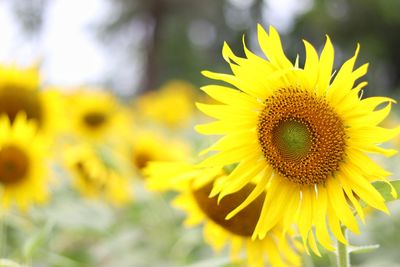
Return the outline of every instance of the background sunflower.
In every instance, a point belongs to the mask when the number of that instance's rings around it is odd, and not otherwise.
[[[81,139],[85,142],[100,142],[109,139],[116,135],[126,138],[130,128],[129,122],[122,107],[111,93],[103,90],[93,90],[81,88],[68,95],[68,99],[66,105],[71,108],[64,114],[68,117],[69,131],[75,134],[78,139]]]
[[[126,171],[122,171],[127,167],[121,166],[121,162],[115,161],[112,155],[112,151],[107,151],[107,158],[103,158],[103,153],[99,147],[91,147],[87,145],[77,145],[69,148],[65,153],[65,163],[72,176],[73,184],[80,193],[84,196],[94,198],[98,197],[117,205],[126,204],[132,198],[132,191]]]
[[[223,171],[216,169],[197,169],[189,164],[181,163],[161,163],[153,162],[146,170],[150,188],[163,191],[176,189],[179,193],[172,202],[175,206],[185,211],[187,215],[185,226],[193,227],[200,224],[204,224],[204,240],[211,245],[217,253],[229,244],[230,250],[230,256],[233,262],[238,261],[245,261],[250,267],[263,266],[267,263],[273,266],[300,266],[300,258],[296,251],[300,247],[293,238],[293,236],[282,236],[280,231],[275,232],[271,231],[263,240],[253,240],[251,237],[259,217],[263,203],[262,195],[256,199],[246,208],[229,220],[224,219],[234,207],[242,202],[253,189],[255,185],[250,185],[218,202],[218,197],[209,198],[214,182],[218,179],[223,179],[225,175]],[[241,255],[245,251],[247,255]]]
[[[0,167],[1,203],[4,208],[17,207],[26,211],[31,204],[36,203],[43,203],[48,200],[49,195],[48,188],[49,178],[47,174],[46,158],[47,154],[48,144],[37,132],[37,126],[35,122],[31,121],[27,121],[27,116],[23,112],[17,114],[12,124],[8,116],[2,115],[0,119]]]
[[[19,112],[25,112],[28,119],[35,120],[40,131],[44,134],[49,135],[49,138],[53,138],[55,134],[64,123],[60,121],[61,115],[61,106],[58,92],[53,90],[48,90],[42,91],[41,79],[38,66],[32,66],[28,68],[24,68],[16,65],[0,65],[0,114],[6,114],[12,123]]]

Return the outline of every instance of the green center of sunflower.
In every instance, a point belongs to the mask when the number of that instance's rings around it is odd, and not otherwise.
[[[42,104],[40,100],[39,92],[35,90],[30,90],[13,86],[6,86],[0,89],[0,114],[4,113],[8,116],[11,122],[13,122],[20,111],[24,111],[26,114],[28,119],[35,119],[40,126],[42,122],[43,112]]]
[[[91,112],[87,114],[83,117],[83,119],[84,123],[88,126],[92,128],[98,128],[106,122],[106,117],[104,113],[98,112]]]
[[[274,169],[282,176],[292,182],[304,185],[318,184],[323,183],[333,172],[337,171],[345,155],[346,141],[347,138],[342,120],[324,98],[318,97],[313,93],[294,88],[280,89],[265,101],[265,106],[260,114],[257,128],[258,138],[260,144],[265,158]]]
[[[213,186],[213,182],[206,185],[198,189],[193,191],[193,195],[199,207],[206,216],[215,223],[226,230],[234,234],[245,237],[251,237],[253,233],[259,218],[265,196],[265,193],[262,194],[236,215],[229,220],[224,219],[230,212],[241,204],[253,190],[256,186],[253,184],[248,184],[237,192],[224,197],[218,204],[218,197],[208,198]]]
[[[27,155],[19,148],[15,146],[9,145],[11,146],[6,146],[0,149],[0,183],[5,185],[12,184],[19,182],[24,179],[24,178],[28,172],[29,164],[29,160]]]
[[[277,148],[280,152],[283,157],[289,159],[298,159],[302,158],[307,155],[311,147],[312,141],[312,137],[307,125],[299,121],[288,119],[290,120],[283,120],[272,130],[273,140],[276,144]]]

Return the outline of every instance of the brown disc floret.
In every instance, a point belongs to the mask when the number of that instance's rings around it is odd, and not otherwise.
[[[265,106],[260,114],[257,128],[258,138],[263,153],[265,158],[278,173],[289,180],[298,184],[319,184],[324,182],[330,174],[338,170],[339,166],[345,155],[346,137],[345,129],[342,121],[331,106],[327,102],[323,97],[319,97],[314,93],[295,88],[288,88],[279,90],[271,96],[265,100]]]

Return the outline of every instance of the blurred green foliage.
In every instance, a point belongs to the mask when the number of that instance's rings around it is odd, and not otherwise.
[[[302,16],[297,18],[290,36],[296,40],[305,39],[313,43],[322,45],[322,37],[326,32],[332,39],[336,49],[340,49],[336,59],[337,64],[341,64],[344,58],[348,58],[353,52],[357,43],[361,45],[359,64],[367,62],[370,62],[369,72],[367,79],[370,85],[366,92],[372,95],[385,94],[389,92],[396,93],[395,89],[399,87],[400,81],[400,35],[400,1],[394,0],[384,0],[380,1],[370,0],[314,0],[314,7],[307,13]]]

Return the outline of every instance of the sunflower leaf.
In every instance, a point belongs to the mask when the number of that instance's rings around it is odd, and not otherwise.
[[[385,202],[393,201],[394,200],[399,199],[400,195],[400,180],[394,180],[389,182],[391,185],[391,186],[386,182],[381,181],[377,181],[371,184],[379,191],[379,192],[382,196],[384,198]],[[392,186],[397,192],[397,198],[394,198],[392,194]]]
[[[379,244],[375,244],[373,245],[369,245],[357,246],[353,246],[349,247],[349,252],[351,253],[358,254],[369,253],[374,250],[378,249],[380,246]]]

